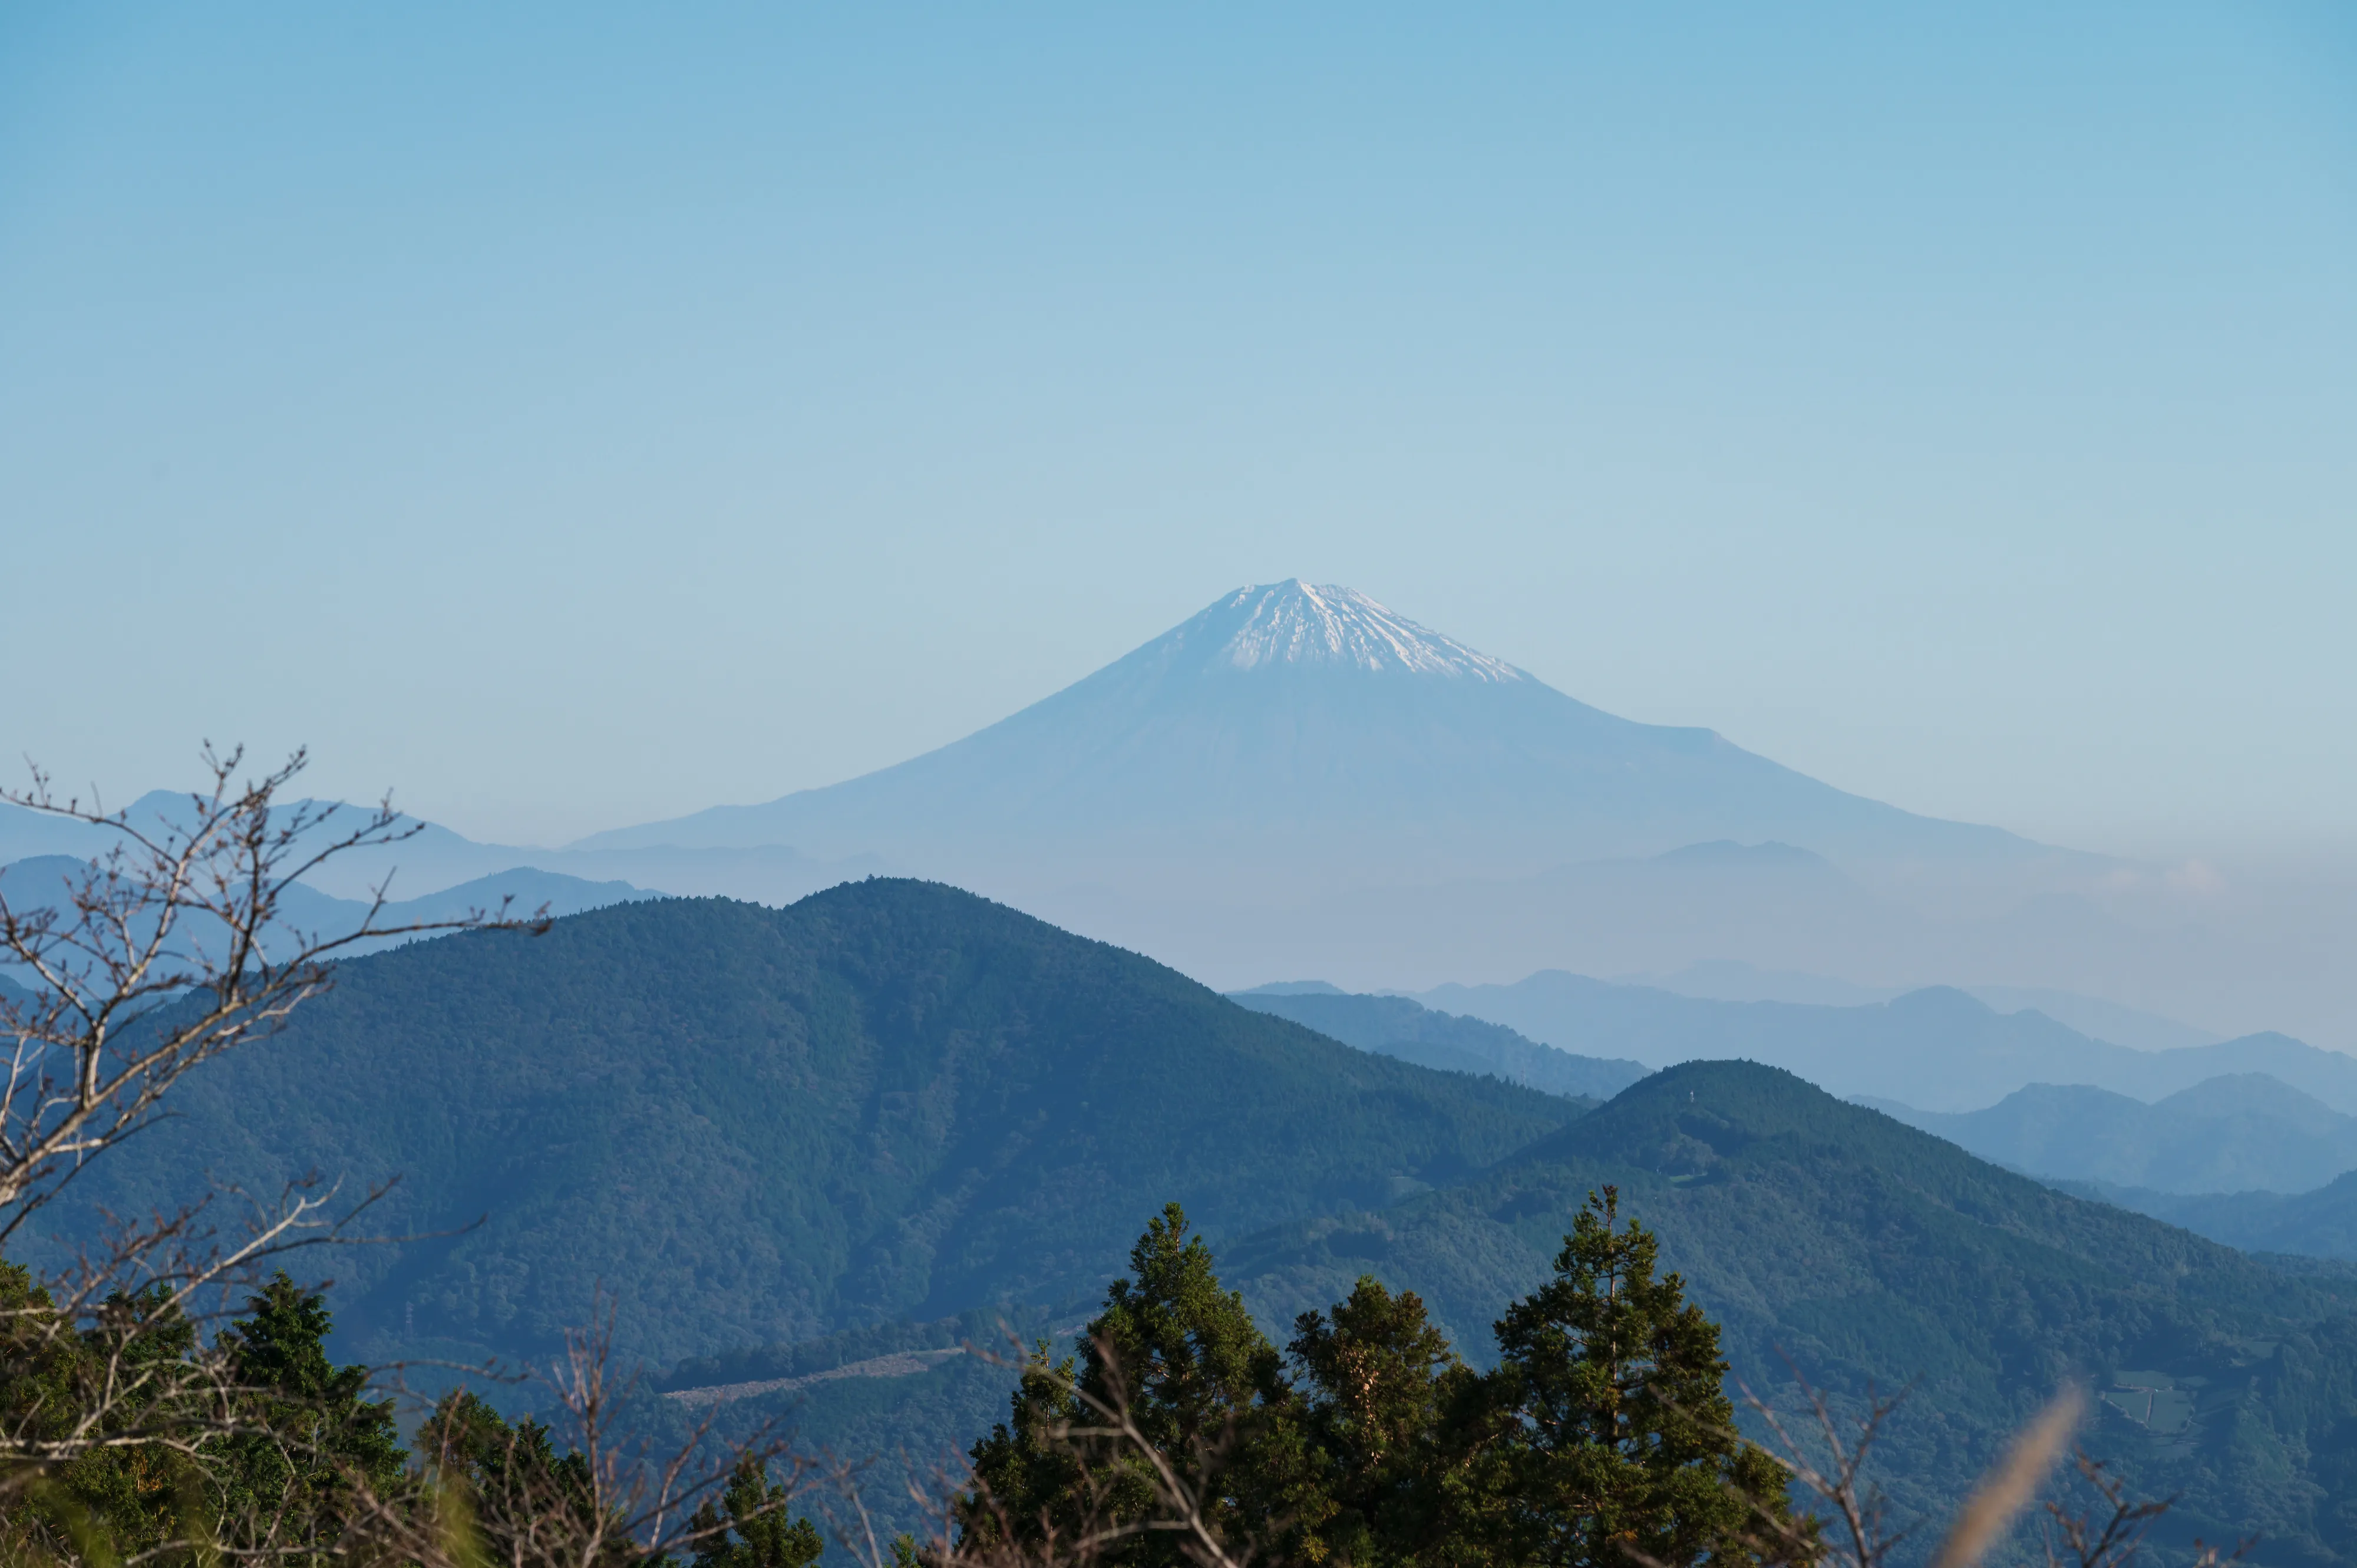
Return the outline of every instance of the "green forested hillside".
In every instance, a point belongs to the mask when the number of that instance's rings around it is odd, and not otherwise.
[[[1610,1181],[1716,1318],[1741,1377],[1788,1395],[1782,1356],[1845,1401],[1916,1384],[1880,1468],[1903,1513],[1953,1504],[2018,1421],[2068,1376],[2126,1391],[2102,1406],[2090,1441],[2154,1494],[2181,1491],[2177,1534],[2263,1535],[2262,1563],[2357,1563],[2357,1332],[2348,1282],[2288,1273],[2136,1214],[2053,1191],[1770,1068],[1697,1062],[1646,1079],[1596,1112],[1517,1086],[1375,1057],[1228,1002],[1164,968],[938,885],[872,880],[776,910],[712,900],[630,904],[560,921],[544,938],[479,932],[355,961],[285,1035],[199,1071],[178,1095],[178,1115],[108,1155],[73,1192],[81,1207],[146,1208],[185,1193],[196,1169],[262,1192],[308,1166],[351,1184],[404,1178],[372,1225],[382,1232],[471,1231],[322,1257],[345,1355],[540,1356],[608,1290],[624,1356],[674,1367],[672,1386],[795,1378],[949,1330],[888,1326],[1004,1304],[1025,1324],[1088,1298],[1116,1271],[1142,1220],[1175,1197],[1222,1250],[1223,1271],[1279,1339],[1297,1312],[1334,1303],[1362,1272],[1421,1293],[1464,1354],[1482,1360],[1505,1305],[1537,1283],[1587,1191]],[[917,1471],[975,1437],[1009,1373],[961,1356],[908,1376],[810,1382],[725,1407],[724,1428],[786,1413],[809,1441]]]
[[[2170,1529],[2221,1538],[2262,1532],[2264,1563],[2347,1562],[2357,1556],[2357,1324],[2346,1287],[2286,1276],[2231,1250],[2134,1214],[2053,1191],[1870,1111],[1843,1103],[1780,1070],[1739,1063],[1696,1063],[1664,1071],[1494,1171],[1384,1212],[1288,1224],[1229,1251],[1226,1271],[1265,1322],[1337,1299],[1361,1272],[1422,1293],[1464,1351],[1479,1355],[1502,1304],[1539,1282],[1573,1212],[1593,1187],[1618,1183],[1623,1209],[1656,1230],[1701,1305],[1722,1322],[1737,1373],[1764,1391],[1785,1382],[1785,1357],[1815,1384],[1852,1400],[1916,1385],[1889,1439],[1881,1472],[1902,1508],[1933,1511],[1954,1502],[2013,1427],[2071,1376],[2102,1389],[2156,1380],[2182,1393],[2187,1424],[2141,1424],[2119,1402],[2101,1402],[2089,1442],[2157,1495],[2184,1492]]]
[[[176,1095],[177,1115],[108,1156],[74,1192],[79,1205],[139,1210],[188,1193],[197,1171],[264,1193],[308,1167],[348,1187],[401,1177],[370,1228],[395,1235],[479,1229],[443,1239],[326,1255],[345,1354],[541,1357],[608,1291],[624,1351],[659,1363],[902,1317],[932,1317],[1001,1299],[1053,1302],[1085,1294],[1117,1267],[1142,1216],[1177,1197],[1225,1236],[1335,1208],[1372,1207],[1468,1176],[1578,1114],[1571,1102],[1492,1079],[1436,1072],[1350,1049],[1299,1026],[1240,1008],[1169,970],[940,885],[877,879],[836,888],[781,911],[717,900],[630,903],[558,921],[544,937],[476,932],[358,960],[277,1038],[236,1052],[195,1075]]]
[[[1902,1518],[1938,1518],[1955,1504],[2013,1429],[2070,1377],[2103,1393],[2084,1440],[2153,1495],[2184,1494],[2164,1533],[2176,1541],[2260,1535],[2262,1564],[2357,1562],[2357,1281],[2288,1273],[2143,1217],[2054,1191],[1770,1068],[1701,1062],[1660,1074],[1524,1153],[1460,1185],[1374,1212],[1331,1214],[1275,1227],[1222,1248],[1222,1271],[1279,1340],[1297,1313],[1340,1300],[1361,1273],[1422,1294],[1461,1352],[1480,1363],[1495,1354],[1490,1328],[1509,1302],[1543,1282],[1561,1237],[1590,1189],[1616,1183],[1623,1210],[1655,1229],[1699,1303],[1721,1322],[1738,1376],[1780,1402],[1792,1400],[1792,1367],[1855,1409],[1870,1394],[1911,1388],[1876,1469]],[[903,1453],[937,1463],[982,1430],[960,1427],[995,1386],[989,1368],[958,1359],[909,1378],[809,1386],[727,1407],[733,1425],[780,1416],[839,1451],[873,1452],[900,1478]],[[682,1370],[683,1383],[796,1372],[866,1350],[866,1338],[747,1356]]]

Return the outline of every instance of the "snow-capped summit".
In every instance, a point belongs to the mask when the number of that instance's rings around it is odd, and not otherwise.
[[[1272,664],[1331,664],[1374,671],[1393,671],[1496,682],[1519,682],[1526,678],[1520,670],[1403,618],[1361,593],[1338,585],[1310,585],[1292,578],[1279,584],[1240,588],[1167,636],[1199,647],[1227,632],[1216,644],[1217,659],[1236,669],[1250,670]]]
[[[1539,868],[1603,856],[1655,854],[1693,843],[1775,841],[1828,853],[1910,857],[2034,849],[1995,831],[1921,819],[1812,780],[1702,730],[1639,724],[1587,706],[1523,671],[1407,619],[1352,589],[1288,581],[1238,589],[1097,671],[963,739],[877,773],[755,806],[717,808],[686,818],[598,836],[585,847],[791,845],[806,855],[877,854],[899,865],[988,883],[1008,867],[1035,883],[1103,882],[1149,864],[1206,879],[1525,875]]]

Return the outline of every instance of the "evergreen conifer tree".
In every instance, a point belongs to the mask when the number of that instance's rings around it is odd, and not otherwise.
[[[197,1331],[162,1284],[108,1297],[88,1326],[74,1330],[21,1266],[0,1264],[0,1416],[19,1439],[59,1434],[75,1411],[98,1406],[101,1383],[129,1391],[104,1405],[107,1437],[27,1488],[23,1506],[0,1520],[0,1556],[36,1556],[69,1542],[80,1555],[131,1560],[187,1550],[259,1551],[254,1532],[270,1536],[269,1552],[286,1557],[285,1539],[333,1541],[351,1515],[358,1488],[386,1497],[403,1486],[404,1463],[389,1402],[365,1400],[366,1369],[332,1365],[323,1345],[332,1322],[319,1294],[302,1291],[282,1271],[247,1300],[245,1313],[219,1337],[217,1362],[202,1363]]]
[[[1308,1555],[1362,1565],[1405,1563],[1427,1558],[1444,1527],[1435,1481],[1443,1411],[1476,1380],[1426,1316],[1423,1302],[1412,1292],[1394,1295],[1372,1276],[1361,1276],[1349,1298],[1327,1314],[1313,1312],[1299,1316],[1289,1353],[1301,1376],[1312,1474],[1329,1508],[1318,1521],[1303,1525]]]
[[[183,1533],[187,1504],[201,1491],[201,1472],[184,1446],[136,1440],[141,1429],[163,1435],[175,1423],[155,1391],[171,1387],[170,1366],[196,1348],[196,1331],[162,1285],[107,1296],[92,1322],[77,1331],[23,1265],[0,1263],[0,1422],[20,1444],[66,1439],[81,1412],[104,1403],[101,1429],[108,1439],[49,1471],[0,1509],[0,1561],[31,1561],[72,1551],[124,1557],[159,1551]],[[125,1395],[107,1403],[98,1391],[111,1380]]]
[[[972,1457],[980,1489],[961,1511],[962,1534],[970,1544],[1038,1545],[1110,1535],[1102,1554],[1121,1564],[1176,1564],[1189,1551],[1173,1516],[1191,1506],[1199,1524],[1224,1541],[1259,1541],[1320,1509],[1308,1480],[1297,1409],[1278,1353],[1254,1324],[1239,1295],[1222,1288],[1210,1251],[1175,1202],[1150,1224],[1130,1254],[1131,1276],[1111,1285],[1102,1312],[1085,1330],[1081,1364],[1052,1361],[1043,1342],[1025,1369],[1007,1423],[975,1445]],[[1113,1430],[1125,1418],[1135,1437]]]
[[[823,1543],[816,1526],[806,1517],[795,1518],[785,1506],[790,1497],[786,1487],[769,1482],[766,1465],[749,1456],[739,1461],[720,1500],[707,1499],[695,1513],[690,1528],[705,1541],[694,1558],[693,1568],[807,1568],[823,1555]]]
[[[515,1535],[551,1527],[583,1540],[599,1532],[594,1478],[587,1456],[576,1448],[558,1452],[552,1427],[526,1414],[511,1426],[494,1407],[472,1391],[461,1390],[446,1394],[418,1430],[416,1449],[438,1485],[454,1489],[466,1500],[476,1530],[492,1552]]]
[[[1717,1326],[1684,1298],[1679,1274],[1656,1275],[1657,1241],[1633,1220],[1616,1230],[1618,1192],[1608,1185],[1577,1218],[1548,1284],[1512,1306],[1496,1326],[1501,1363],[1486,1380],[1484,1444],[1467,1444],[1457,1498],[1470,1537],[1487,1545],[1495,1562],[1538,1568],[1635,1568],[1641,1563],[1747,1565],[1763,1561],[1759,1509],[1784,1520],[1786,1477],[1771,1456],[1735,1434]]]
[[[280,1509],[297,1502],[332,1515],[337,1497],[361,1484],[378,1495],[388,1494],[399,1485],[406,1455],[398,1442],[392,1400],[366,1401],[367,1368],[333,1365],[324,1345],[333,1322],[321,1294],[303,1291],[281,1270],[247,1301],[245,1315],[222,1333],[233,1382],[249,1402],[255,1430],[234,1434],[227,1443],[232,1455],[225,1512],[234,1517],[244,1505],[267,1499]]]

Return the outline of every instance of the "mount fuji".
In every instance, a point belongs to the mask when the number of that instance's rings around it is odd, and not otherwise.
[[[1701,729],[1649,725],[1615,716],[1347,588],[1290,581],[1240,589],[1090,676],[958,742],[841,784],[597,835],[559,851],[474,843],[436,826],[344,865],[317,891],[351,898],[398,867],[397,897],[421,897],[520,868],[567,878],[535,894],[575,908],[644,890],[782,904],[869,872],[953,882],[1071,929],[1140,950],[1227,990],[1311,974],[1358,991],[1515,981],[1546,969],[1598,976],[1666,975],[1713,963],[1897,993],[1930,983],[2035,990],[2163,1015],[2217,1037],[2281,1028],[2331,1045],[2357,1044],[2357,885],[2279,887],[2048,847],[1994,828],[1927,818],[1821,783]],[[34,814],[0,808],[0,861],[91,851]]]
[[[582,840],[576,850],[786,845],[820,857],[871,853],[930,875],[1127,882],[1146,874],[1190,885],[1248,868],[1333,886],[1520,875],[1598,858],[1656,854],[1696,843],[1770,841],[1815,852],[1845,868],[1924,863],[2043,863],[2063,854],[1993,829],[1925,818],[1835,789],[1732,745],[1709,730],[1635,724],[1580,703],[1522,670],[1424,627],[1348,588],[1291,581],[1239,589],[1094,674],[972,736],[895,767],[759,805],[721,808]]]

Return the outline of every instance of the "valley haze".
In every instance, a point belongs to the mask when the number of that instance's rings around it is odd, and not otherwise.
[[[1516,981],[1545,968],[1600,975],[1667,974],[1717,962],[1892,992],[1936,983],[2092,998],[2216,1039],[2274,1028],[2341,1049],[2357,1043],[2357,890],[2309,888],[2298,897],[2035,842],[1992,826],[1942,821],[1840,790],[1698,730],[1619,719],[1346,587],[1289,581],[1239,589],[1095,673],[961,741],[844,783],[597,834],[554,853],[471,845],[451,834],[406,847],[407,874],[457,880],[522,865],[662,890],[787,901],[844,878],[882,871],[942,879],[1157,958],[1223,988],[1310,974],[1361,991]]]
[[[600,832],[557,851],[476,843],[435,825],[398,847],[336,867],[320,890],[351,899],[396,865],[395,896],[414,898],[522,867],[631,890],[786,903],[847,878],[884,873],[942,879],[1170,963],[1223,989],[1310,974],[1357,992],[1512,982],[1546,969],[1604,976],[1749,972],[1881,996],[1945,983],[2052,1006],[2100,1034],[2104,1008],[2127,1030],[2187,1041],[2279,1030],[2339,1049],[2357,1043],[2357,890],[2309,889],[2299,899],[1912,812],[1822,783],[1703,730],[1619,719],[1344,586],[1291,581],[1241,588],[1094,673],[969,736],[888,768],[770,800]],[[0,863],[70,848],[52,823],[0,811]],[[566,883],[558,908],[598,901]]]

